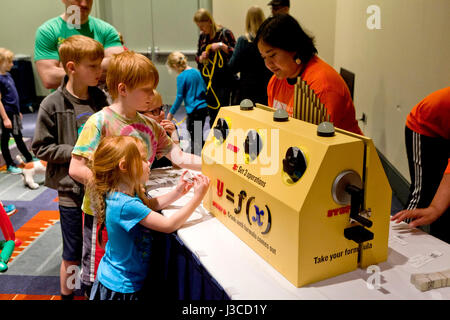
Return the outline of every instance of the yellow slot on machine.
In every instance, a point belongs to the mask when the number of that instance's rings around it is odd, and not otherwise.
[[[299,287],[354,270],[383,262],[387,259],[391,197],[391,190],[372,139],[335,128],[326,118],[320,119],[320,104],[315,119],[316,124],[290,117],[282,110],[273,109],[244,100],[241,105],[221,108],[202,150],[202,172],[211,179],[211,186],[203,201],[204,207],[294,285]]]

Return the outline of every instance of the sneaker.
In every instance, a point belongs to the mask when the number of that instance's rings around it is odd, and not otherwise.
[[[8,205],[4,206],[4,209],[7,215],[10,216],[16,213],[17,211],[17,210],[15,206],[16,205],[10,204],[12,205]]]
[[[7,171],[12,174],[20,174],[22,173],[22,169],[16,167],[12,165],[11,165],[7,167]]]

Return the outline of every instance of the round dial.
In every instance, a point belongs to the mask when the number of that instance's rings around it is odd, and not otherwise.
[[[245,154],[248,154],[251,161],[255,160],[261,151],[263,145],[262,140],[259,134],[256,130],[250,130],[248,133],[244,142],[244,148]]]
[[[216,126],[213,128],[214,136],[220,143],[224,143],[222,142],[225,141],[228,135],[229,131],[229,126],[226,120],[222,118],[219,118],[217,121]]]
[[[289,176],[293,182],[297,182],[303,175],[306,169],[307,165],[306,158],[302,150],[297,147],[290,147],[287,151],[284,159],[283,160],[283,169]]]

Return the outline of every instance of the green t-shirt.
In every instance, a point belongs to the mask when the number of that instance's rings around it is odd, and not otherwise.
[[[103,45],[105,49],[111,47],[122,46],[116,29],[108,23],[97,18],[89,17],[89,20],[78,29],[69,25],[59,16],[49,20],[40,26],[36,32],[35,42],[34,61],[48,59],[60,60],[58,52],[59,46],[65,39],[73,35],[83,35],[94,39],[98,41]]]

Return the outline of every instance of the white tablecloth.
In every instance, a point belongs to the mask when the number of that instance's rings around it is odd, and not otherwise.
[[[391,223],[390,230],[388,261],[379,264],[379,287],[375,281],[374,270],[360,269],[312,284],[298,289],[293,285],[213,216],[200,205],[177,233],[186,246],[197,256],[202,264],[224,289],[231,299],[245,300],[312,299],[348,299],[352,300],[363,299],[377,300],[386,299],[450,299],[450,287],[435,289],[424,292],[418,291],[410,281],[411,274],[436,272],[450,269],[450,245],[417,229],[410,229],[405,223],[397,224]],[[155,196],[166,193],[172,189],[182,171],[170,169],[157,169],[152,171],[149,195]],[[163,211],[164,215],[170,216],[192,197],[192,191]],[[420,258],[429,257],[430,261],[421,266],[414,264]]]

